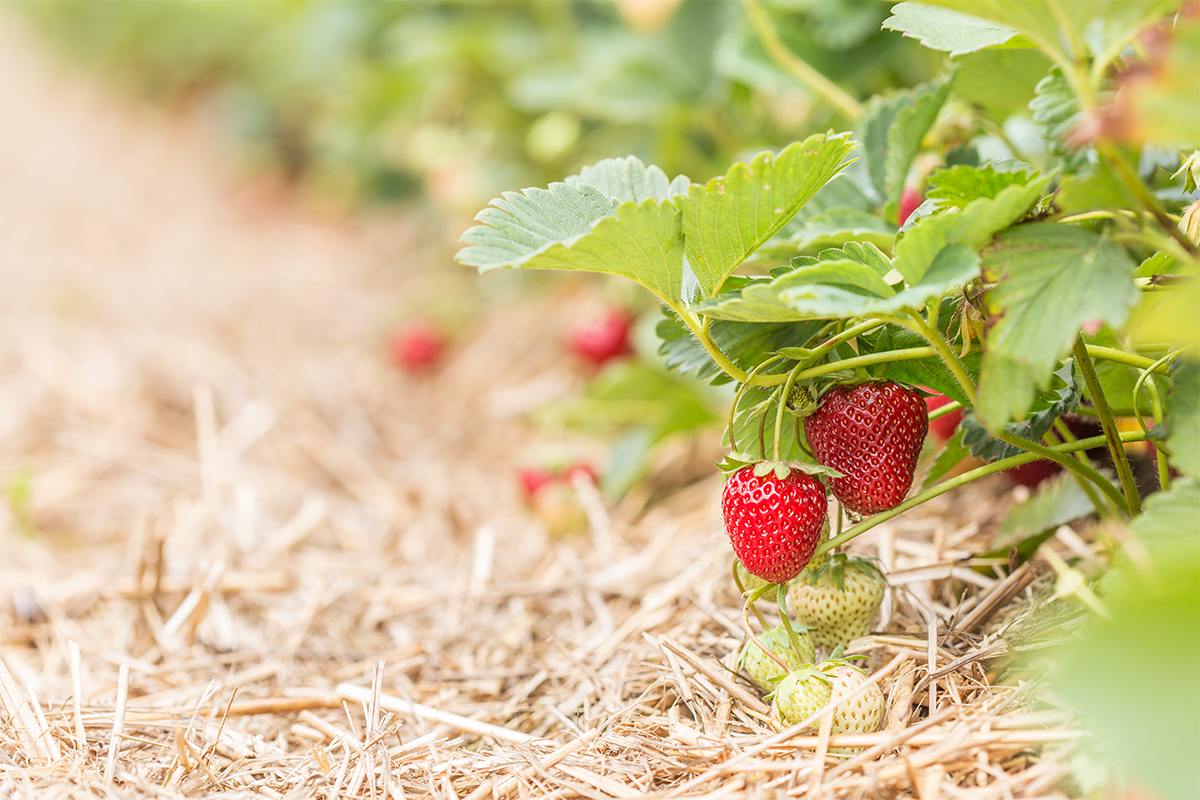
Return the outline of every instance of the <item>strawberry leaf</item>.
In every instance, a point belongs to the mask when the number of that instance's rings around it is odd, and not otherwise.
[[[1052,375],[1058,387],[1049,393],[1044,393],[1034,405],[1035,412],[1023,422],[1010,422],[1004,427],[1008,432],[1027,441],[1039,442],[1059,415],[1074,411],[1081,397],[1081,389],[1076,378],[1074,361],[1070,360]],[[1025,451],[992,437],[973,413],[966,413],[959,428],[963,434],[963,444],[969,448],[972,455],[986,460],[1001,459],[1021,454]]]
[[[768,152],[757,155],[750,164],[736,163],[723,176],[712,179],[705,186],[693,185],[686,199],[680,201],[688,260],[698,282],[702,299],[716,295],[731,272],[791,220],[798,210],[846,166],[853,143],[846,135],[821,134],[790,145],[777,155]]]
[[[686,195],[691,184],[689,179],[682,175],[669,179],[664,171],[653,165],[648,167],[636,157],[631,156],[623,158],[611,158],[603,160],[594,165],[582,168],[579,174],[566,178],[564,182],[572,186],[588,185],[597,189],[605,196],[619,203],[630,202],[641,203],[649,199],[664,201]]]
[[[735,364],[748,372],[777,352],[784,352],[808,343],[823,326],[825,321],[817,320],[800,323],[753,324],[714,319],[709,328],[709,334],[720,350]],[[661,341],[658,353],[664,357],[667,368],[684,375],[694,372],[697,379],[717,384],[726,383],[732,380],[716,364],[691,333],[668,308],[655,329]],[[759,374],[774,374],[788,371],[793,365],[784,361],[766,368]]]
[[[883,28],[902,32],[905,36],[918,39],[924,47],[949,53],[951,57],[1004,45],[1021,46],[1020,42],[1011,41],[1019,35],[1016,30],[966,13],[917,2],[902,2],[892,8],[892,15],[883,22]]]
[[[1012,185],[1026,185],[1037,176],[1037,171],[1024,162],[1013,160],[992,161],[981,167],[959,165],[937,170],[927,177],[926,200],[936,200],[939,208],[954,207],[963,208],[971,202],[981,198],[995,199],[1002,190]]]
[[[915,309],[978,276],[979,256],[964,244],[951,244],[935,255],[916,283],[898,291],[886,283],[875,267],[846,259],[799,264],[794,269],[767,282],[747,284],[739,294],[724,296],[697,304],[692,310],[710,317],[747,322],[777,322],[837,318],[853,318],[873,314],[888,314],[908,308]]]
[[[1183,473],[1192,476],[1200,475],[1200,366],[1195,361],[1185,360],[1174,371],[1174,386],[1167,403],[1167,421],[1169,432],[1167,442],[1171,453],[1170,464]]]
[[[976,250],[988,244],[994,235],[1020,220],[1036,205],[1051,176],[1042,176],[1023,184],[1015,184],[1000,190],[994,198],[983,197],[968,203],[961,209],[937,214],[922,219],[902,236],[896,245],[894,267],[910,285],[921,282],[932,265],[935,257],[949,244],[962,243]]]
[[[885,206],[884,217],[894,221],[904,182],[914,158],[919,151],[921,141],[932,126],[938,114],[948,97],[953,73],[949,73],[913,89],[873,98],[868,103],[854,135],[864,144],[861,166],[855,167]]]
[[[1003,233],[984,259],[985,276],[1001,282],[986,295],[986,304],[995,322],[985,335],[985,348],[976,411],[981,421],[992,431],[1011,420],[1023,418],[1032,406],[1036,389],[1048,387],[1054,367],[1072,346],[1084,321],[1100,320],[1115,327],[1123,322],[1140,296],[1132,278],[1136,265],[1121,247],[1107,239],[1082,228],[1057,223],[1031,223]]]
[[[934,485],[945,476],[969,454],[969,449],[963,443],[964,430],[960,427],[937,454],[927,470],[922,482],[922,491]]]

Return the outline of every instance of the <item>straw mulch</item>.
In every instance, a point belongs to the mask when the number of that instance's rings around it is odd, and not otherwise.
[[[257,796],[275,798],[742,796],[989,798],[1062,796],[1067,759],[1083,741],[1063,714],[1035,706],[1031,671],[1004,670],[1035,657],[1038,643],[1016,646],[1007,633],[1042,601],[1050,580],[1036,562],[1012,574],[972,560],[1012,498],[1000,481],[955,494],[864,535],[852,549],[879,554],[892,575],[878,634],[855,644],[890,702],[883,731],[831,738],[827,728],[781,730],[757,690],[731,670],[745,633],[717,505],[719,482],[704,464],[718,451],[712,438],[664,452],[647,486],[608,509],[586,483],[577,486],[589,523],[580,533],[555,540],[521,503],[512,476],[514,455],[535,435],[521,413],[551,392],[579,385],[545,325],[554,302],[543,294],[486,310],[461,337],[448,365],[425,379],[396,374],[380,355],[380,335],[403,301],[429,289],[428,274],[453,272],[440,252],[415,249],[417,222],[330,219],[233,192],[200,121],[171,119],[128,106],[46,61],[10,30],[0,51],[6,122],[0,150],[3,177],[3,404],[0,467],[9,500],[0,527],[0,798]],[[867,749],[850,756],[829,754],[840,745]]]

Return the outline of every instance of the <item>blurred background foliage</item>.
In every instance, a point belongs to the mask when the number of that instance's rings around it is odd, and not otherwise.
[[[613,154],[631,154],[698,181],[721,173],[735,157],[803,138],[810,133],[852,125],[766,56],[737,0],[490,0],[409,0],[391,3],[272,0],[91,3],[49,0],[19,7],[70,58],[167,107],[204,115],[234,142],[249,169],[268,170],[291,183],[340,203],[397,202],[420,195],[450,212],[473,211],[504,188],[545,184]],[[857,0],[791,0],[764,4],[785,44],[855,97],[912,85],[935,75],[942,58],[913,41],[880,29],[892,3]]]

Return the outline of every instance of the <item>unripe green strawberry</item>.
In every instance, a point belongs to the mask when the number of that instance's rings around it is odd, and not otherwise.
[[[827,704],[831,696],[831,678],[818,666],[803,666],[784,677],[776,687],[772,701],[774,711],[784,725],[795,725],[809,718]]]
[[[885,712],[885,699],[877,684],[873,684],[856,698],[839,706],[833,711],[831,733],[869,733],[877,730]],[[857,690],[868,678],[862,671],[844,662],[832,661],[821,665],[831,680],[831,701],[835,702]],[[829,752],[845,754],[860,752],[866,748],[832,748]]]
[[[838,554],[830,557],[827,563],[815,570],[807,570],[790,586],[788,594],[789,607],[797,621],[813,630],[813,639],[817,646],[831,650],[840,644],[844,645],[855,639],[866,636],[882,602],[886,581],[880,569],[872,562],[866,559]]]
[[[813,664],[815,657],[815,649],[811,634],[801,626],[794,626],[799,646],[798,650],[793,646],[787,631],[782,624],[766,631],[757,638],[788,665],[790,671],[806,664]],[[754,683],[765,691],[771,691],[779,679],[787,673],[777,662],[766,654],[754,641],[746,641],[740,660],[740,667],[744,669]]]

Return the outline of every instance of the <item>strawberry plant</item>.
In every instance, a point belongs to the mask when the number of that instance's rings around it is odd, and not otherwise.
[[[577,270],[620,276],[645,286],[662,304],[661,353],[667,366],[703,381],[736,384],[726,434],[732,461],[746,466],[734,472],[726,493],[775,495],[758,484],[780,482],[805,464],[829,469],[827,481],[855,522],[810,550],[785,544],[776,555],[746,544],[742,520],[730,523],[731,542],[750,572],[772,581],[794,578],[810,557],[830,553],[866,531],[936,496],[1001,471],[1043,459],[1067,472],[1100,518],[1143,534],[1136,558],[1117,558],[1113,575],[1154,584],[1154,603],[1192,599],[1197,589],[1200,362],[1195,310],[1200,304],[1195,157],[1183,160],[1200,142],[1196,64],[1200,26],[1193,9],[1172,3],[942,1],[935,4],[900,3],[884,26],[949,55],[943,74],[915,88],[872,97],[859,109],[846,107],[854,130],[819,134],[733,165],[723,174],[700,184],[629,157],[607,159],[547,187],[505,193],[479,214],[457,259],[484,272],[501,268]],[[915,386],[947,396],[964,421],[935,457],[915,495],[909,489],[930,413]],[[854,389],[825,389],[830,383],[893,391],[886,413],[869,419],[853,407],[833,426],[822,423],[821,392],[837,400]],[[1145,505],[1124,446],[1149,441],[1161,493]],[[829,698],[829,684],[804,688],[793,675],[780,684],[775,700],[803,715]],[[1093,648],[1135,636],[1121,608],[1110,608]],[[1188,581],[1162,584],[1149,564],[1179,565],[1181,559],[1195,568]],[[1093,418],[1102,432],[1080,439],[1065,425],[1065,413]],[[904,186],[914,170],[923,173],[925,200],[916,209]],[[886,474],[856,474],[858,458],[886,460]],[[795,519],[812,528],[821,512],[795,501]],[[1087,677],[1096,688],[1117,683],[1117,676],[1094,666]],[[1190,781],[1169,769],[1154,779],[1174,791]],[[1105,447],[1112,471],[1100,470],[1085,451]],[[969,453],[987,463],[944,479]],[[1166,45],[1144,48],[1140,36],[1152,27]],[[847,439],[831,444],[831,428],[847,427],[859,424]],[[1115,742],[1129,739],[1131,726],[1113,726]],[[1119,430],[1120,416],[1138,420],[1135,429]],[[893,453],[888,438],[899,430],[903,439]],[[1115,589],[1112,602],[1137,605]],[[1164,760],[1147,754],[1136,766]]]

